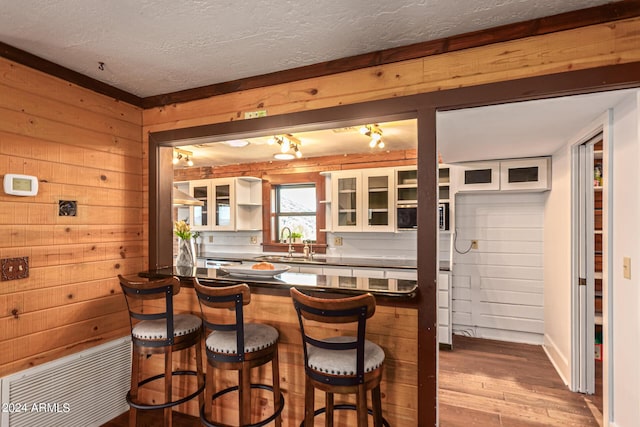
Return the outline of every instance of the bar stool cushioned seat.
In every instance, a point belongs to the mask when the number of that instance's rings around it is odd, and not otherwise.
[[[198,396],[201,405],[203,402],[203,391],[205,387],[205,380],[202,365],[202,336],[203,332],[202,321],[199,317],[191,314],[174,314],[173,309],[173,297],[180,292],[180,283],[176,277],[158,279],[126,278],[120,275],[118,276],[129,311],[133,346],[132,363],[131,388],[126,398],[130,406],[129,425],[133,427],[137,425],[137,410],[164,409],[164,424],[170,427],[172,423],[172,407],[186,402]],[[140,387],[160,379],[164,379],[164,402],[142,402],[138,396]],[[173,370],[173,352],[195,347],[196,359],[196,370]],[[164,354],[164,373],[140,379],[142,359],[155,354]],[[184,396],[173,398],[172,380],[175,375],[197,376],[197,384],[194,391]],[[152,302],[147,305],[144,301],[163,300],[164,304]]]
[[[335,375],[346,375],[351,376],[356,375],[356,349],[346,350],[332,350],[312,346],[308,346],[307,350],[308,354],[308,364],[311,369],[325,373]],[[368,340],[365,340],[364,351],[364,373],[371,372],[381,367],[385,358],[384,352],[380,346]],[[340,336],[338,337],[330,337],[323,341],[330,343],[338,343],[355,342],[354,337]]]
[[[260,427],[273,422],[278,427],[282,426],[281,413],[284,407],[284,397],[280,391],[278,357],[278,330],[270,325],[254,323],[244,323],[244,306],[250,303],[251,295],[248,285],[242,284],[227,286],[204,286],[195,279],[194,286],[198,298],[205,327],[209,333],[205,340],[207,359],[207,379],[205,391],[205,403],[201,407],[201,423],[208,427],[230,426],[227,420],[212,420],[212,409],[217,400],[228,393],[238,392],[238,418],[240,426]],[[273,412],[258,422],[252,422],[252,408],[251,389],[260,389],[270,391],[273,398]],[[238,372],[238,385],[225,388],[214,393],[214,370],[234,370]],[[272,375],[272,385],[251,383],[251,369],[264,365],[271,361]]]
[[[275,345],[279,337],[278,331],[273,326],[262,324],[249,323],[244,325],[244,353],[250,353],[255,352],[266,348]],[[212,332],[206,339],[206,346],[208,350],[219,353],[233,354],[237,353],[237,337],[235,331],[221,331],[217,330]]]
[[[339,298],[320,298],[307,295],[292,287],[290,291],[298,318],[302,337],[305,366],[305,418],[300,426],[312,427],[315,416],[325,413],[325,426],[333,426],[334,410],[355,410],[357,414],[357,427],[364,427],[368,425],[367,414],[373,415],[374,427],[389,426],[382,413],[380,385],[385,357],[383,349],[375,343],[365,339],[366,329],[366,320],[375,313],[375,298],[369,293],[351,297]],[[357,336],[325,336],[326,327],[322,327],[321,323],[332,324],[356,324]],[[346,404],[334,405],[334,393],[356,395],[356,405]],[[314,411],[315,393],[316,388],[325,392],[326,405],[322,408]],[[372,411],[367,408],[367,391],[371,390]],[[313,327],[305,326],[310,321]]]

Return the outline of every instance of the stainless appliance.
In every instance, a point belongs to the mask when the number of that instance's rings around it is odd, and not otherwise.
[[[448,230],[449,230],[449,203],[440,203],[438,206],[439,230],[443,231]]]
[[[398,204],[397,207],[396,217],[397,229],[402,230],[412,230],[417,229],[417,204]]]

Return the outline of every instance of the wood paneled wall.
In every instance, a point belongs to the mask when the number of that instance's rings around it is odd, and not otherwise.
[[[39,194],[35,197],[0,196],[0,258],[29,256],[29,278],[0,283],[0,376],[31,367],[129,333],[128,317],[116,275],[138,272],[147,266],[147,250],[146,156],[141,137],[142,113],[140,109],[0,58],[0,174],[13,173],[35,175],[39,180]],[[77,200],[78,209],[75,217],[58,215],[58,200]]]

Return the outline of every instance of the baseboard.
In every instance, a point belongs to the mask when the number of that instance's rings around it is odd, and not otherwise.
[[[566,386],[570,386],[570,367],[568,359],[562,354],[553,340],[546,334],[544,336],[544,342],[542,346],[545,353]]]

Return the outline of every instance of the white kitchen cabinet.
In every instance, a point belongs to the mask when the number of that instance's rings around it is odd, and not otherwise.
[[[511,159],[466,163],[461,163],[454,166],[456,174],[457,191],[545,191],[551,188],[551,165],[549,157],[537,157],[535,158]]]
[[[262,179],[253,177],[240,177],[235,179],[236,222],[235,227],[236,231],[253,231],[262,230]]]
[[[549,157],[544,157],[540,158],[532,158],[508,160],[500,162],[500,190],[505,191],[541,191],[550,190],[551,180],[550,174],[551,170]]]
[[[211,179],[212,208],[214,217],[210,229],[217,231],[231,231],[235,230],[235,179],[231,178]]]
[[[446,272],[439,272],[438,277],[438,337],[439,343],[451,346],[452,344],[452,333],[451,286],[450,273]]]
[[[394,231],[395,224],[394,201],[394,172],[392,168],[374,168],[368,169],[337,172],[331,174],[331,184],[332,188],[331,201],[331,229],[335,232],[389,232]]]
[[[262,229],[262,184],[261,179],[253,177],[239,177],[235,178],[225,178],[188,181],[190,195],[203,202],[203,206],[194,206],[189,208],[189,221],[193,231],[253,231]]]
[[[211,179],[206,179],[204,180],[199,180],[189,181],[189,194],[193,197],[203,202],[203,206],[192,206],[189,208],[190,214],[189,224],[191,225],[191,229],[195,231],[210,230],[211,228],[211,199],[212,195],[211,190]]]
[[[498,191],[500,188],[500,165],[499,161],[463,163],[455,166],[457,187],[458,191]]]

